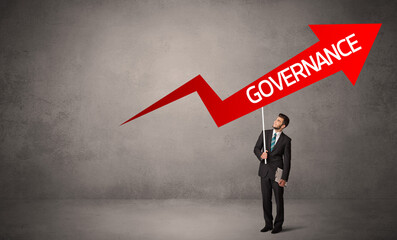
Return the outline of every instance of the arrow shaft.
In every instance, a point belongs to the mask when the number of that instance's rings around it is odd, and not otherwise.
[[[216,121],[219,127],[225,124],[282,98],[340,71],[340,64],[343,59],[336,46],[337,45],[324,46],[323,43],[318,42],[287,61],[275,69],[259,78],[255,81],[237,92],[222,102],[222,108],[231,109],[235,106],[233,111],[226,112],[227,115]],[[256,98],[257,103],[252,103],[254,95]],[[324,48],[332,53],[324,52]],[[339,56],[339,60],[331,55]],[[344,46],[343,53],[347,52]]]

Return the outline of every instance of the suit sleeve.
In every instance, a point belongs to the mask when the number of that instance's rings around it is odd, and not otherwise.
[[[283,167],[284,165],[283,173],[281,178],[286,181],[288,181],[289,173],[290,173],[291,163],[291,140],[289,140],[286,145],[284,151],[284,160]]]
[[[261,158],[262,152],[261,150],[263,146],[263,132],[261,132],[261,134],[259,136],[254,148],[254,153],[257,157],[259,161],[263,160]]]

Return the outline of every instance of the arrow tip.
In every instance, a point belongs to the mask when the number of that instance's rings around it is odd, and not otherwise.
[[[340,40],[351,36],[349,39],[352,42],[357,41],[353,47],[357,50],[346,58],[346,64],[342,65],[342,70],[345,74],[352,84],[354,86],[356,82],[367,57],[378,33],[381,26],[381,24],[333,24],[329,25],[308,25],[319,39],[320,41],[327,42],[333,42],[335,43]],[[349,46],[345,42],[340,45],[345,44],[346,51],[350,51]],[[350,35],[354,34],[353,36]]]

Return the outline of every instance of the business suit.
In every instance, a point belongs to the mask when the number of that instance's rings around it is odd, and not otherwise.
[[[258,174],[261,178],[261,188],[263,204],[263,209],[266,226],[273,227],[272,204],[272,189],[273,189],[277,206],[277,215],[274,224],[274,228],[282,227],[284,220],[284,205],[283,200],[284,188],[279,186],[277,182],[275,182],[275,173],[278,167],[283,169],[282,179],[287,182],[288,180],[291,164],[291,138],[282,132],[279,138],[274,146],[273,151],[270,151],[271,142],[273,130],[271,129],[265,130],[266,138],[266,150],[268,150],[267,165],[261,158],[263,146],[263,131],[259,136],[254,148],[254,152],[260,162]]]

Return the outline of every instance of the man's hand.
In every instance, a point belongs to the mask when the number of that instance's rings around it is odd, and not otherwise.
[[[285,187],[286,181],[282,179],[281,179],[278,184],[279,184],[280,187]]]
[[[267,149],[266,152],[262,153],[261,158],[262,159],[267,159],[267,151],[268,153]]]

